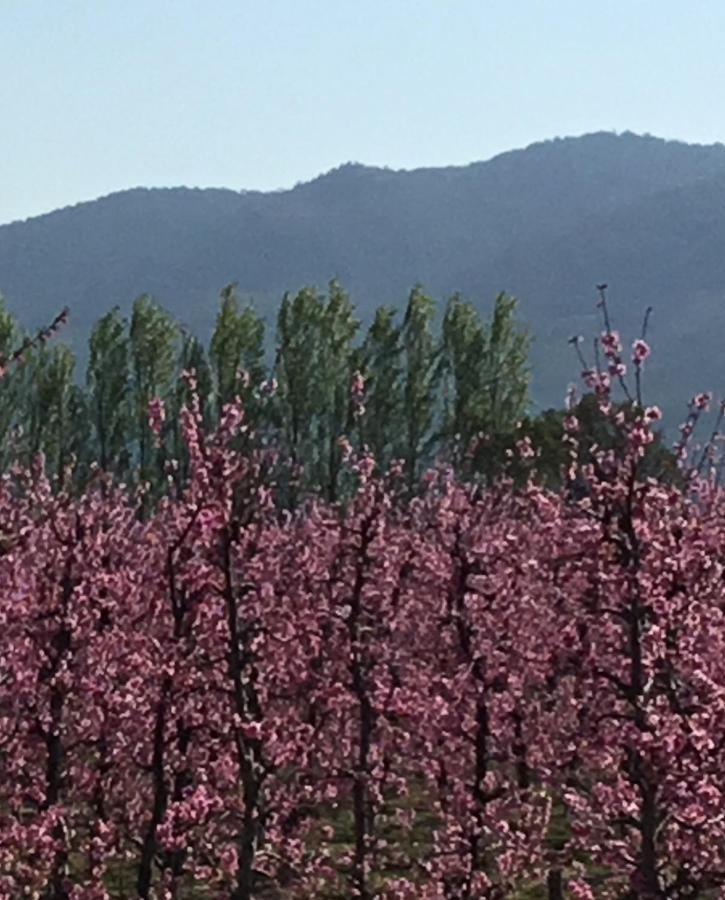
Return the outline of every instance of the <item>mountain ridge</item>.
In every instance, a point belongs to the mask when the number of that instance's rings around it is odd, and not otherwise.
[[[666,392],[665,405],[674,406],[673,390],[713,388],[701,380],[725,381],[714,359],[703,360],[698,374],[681,359],[675,376],[663,366],[684,329],[713,354],[713,333],[725,327],[725,145],[700,145],[626,133],[601,133],[542,141],[467,165],[397,170],[349,162],[294,187],[268,192],[210,188],[132,188],[0,227],[0,291],[24,324],[35,326],[68,302],[74,320],[68,336],[82,348],[93,320],[106,308],[117,304],[127,311],[136,295],[149,292],[204,338],[212,327],[219,288],[234,280],[244,295],[253,296],[271,328],[280,294],[337,277],[350,291],[364,321],[379,303],[402,305],[412,284],[420,283],[441,300],[459,290],[486,309],[500,289],[520,296],[522,317],[534,332],[534,396],[537,406],[558,404],[577,369],[573,358],[564,363],[561,347],[572,331],[597,329],[593,285],[603,279],[613,284],[613,312],[629,331],[636,327],[639,307],[654,305],[653,338],[660,341],[651,363],[653,387]],[[680,295],[688,291],[701,322],[690,323]]]
[[[89,206],[127,194],[141,194],[145,192],[181,192],[198,193],[202,192],[227,194],[239,197],[254,195],[260,196],[287,194],[341,173],[356,170],[367,173],[399,175],[411,175],[446,172],[453,173],[501,163],[505,160],[521,158],[523,155],[573,142],[580,143],[592,140],[625,139],[631,138],[676,147],[725,152],[725,142],[702,143],[663,138],[645,133],[641,134],[632,131],[614,132],[604,130],[575,136],[553,137],[532,142],[524,147],[501,151],[486,159],[479,159],[464,163],[435,166],[396,167],[369,164],[351,160],[341,163],[306,180],[297,181],[294,185],[267,189],[188,185],[183,184],[163,186],[134,185],[114,190],[96,197],[67,204],[35,215],[0,223],[0,229],[46,218],[64,212]]]

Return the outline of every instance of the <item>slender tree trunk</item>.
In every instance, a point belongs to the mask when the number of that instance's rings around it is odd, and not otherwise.
[[[45,808],[49,809],[59,804],[62,800],[65,777],[65,750],[62,734],[63,721],[65,709],[65,697],[61,687],[54,685],[50,692],[50,727],[45,733],[46,755],[46,791]],[[54,836],[60,843],[60,849],[55,852],[52,869],[44,893],[45,900],[64,900],[69,896],[66,886],[68,859],[68,850],[63,825],[59,824],[54,831]],[[71,646],[71,633],[69,628],[64,626],[55,636],[52,642],[54,652],[52,665],[47,672],[48,679],[52,682]],[[70,556],[66,561],[62,581],[62,601],[63,618],[65,619],[73,592],[72,563]]]
[[[256,857],[262,838],[264,821],[263,796],[262,790],[265,777],[261,745],[258,740],[247,738],[238,731],[235,735],[239,775],[244,794],[244,814],[241,832],[238,839],[238,861],[235,887],[231,895],[231,900],[252,900],[256,881],[255,865]],[[237,589],[234,582],[231,548],[232,542],[231,534],[227,533],[223,541],[224,598],[226,607],[229,648],[229,674],[232,685],[233,712],[243,721],[251,718],[256,721],[261,720],[261,708],[256,691],[254,668],[246,664],[237,606]]]
[[[137,879],[137,890],[140,898],[148,898],[153,882],[153,867],[158,851],[157,831],[168,809],[170,793],[166,770],[166,751],[168,712],[174,685],[172,675],[166,675],[162,681],[154,724],[151,770],[153,789],[151,816],[143,841]],[[184,636],[187,609],[177,587],[174,563],[174,555],[184,538],[168,550],[165,570],[173,623],[173,646],[177,647]],[[189,729],[184,727],[183,721],[178,721],[177,739],[180,758],[184,759],[188,751],[191,737]],[[175,775],[172,799],[181,800],[184,789],[190,781],[190,775],[187,769],[183,769]],[[179,877],[183,866],[184,852],[172,855],[170,866],[175,877]]]
[[[188,768],[184,768],[175,775],[172,796],[173,802],[178,802],[183,799],[186,788],[192,784],[192,775]],[[177,732],[178,736],[177,745],[180,759],[184,759],[188,753],[191,740],[191,729],[180,719],[177,723]],[[169,867],[173,875],[175,885],[181,876],[187,852],[183,849],[177,849],[171,854]]]
[[[371,523],[367,522],[363,526],[348,620],[348,637],[351,647],[350,671],[353,689],[358,705],[358,743],[356,767],[353,784],[353,796],[354,850],[352,870],[352,882],[357,900],[371,900],[373,895],[369,884],[368,861],[369,850],[368,843],[374,827],[374,815],[370,805],[369,788],[367,783],[369,772],[369,758],[375,721],[375,716],[369,695],[367,679],[367,665],[360,648],[360,639],[363,611],[363,591],[365,570],[370,539],[369,528]]]
[[[47,757],[46,772],[46,807],[51,808],[60,802],[63,778],[65,755],[63,743],[60,731],[64,712],[64,698],[60,689],[54,688],[51,693],[50,710],[51,725],[46,738]],[[64,900],[68,895],[65,883],[67,875],[68,853],[66,846],[62,846],[55,853],[51,872],[44,896],[49,900]],[[64,838],[62,824],[55,827],[54,837],[62,842]]]
[[[166,812],[168,801],[168,789],[165,778],[165,738],[168,697],[171,689],[171,678],[166,676],[162,684],[159,702],[157,706],[154,727],[152,757],[153,800],[150,820],[144,836],[138,870],[137,883],[138,896],[144,900],[149,897],[153,879],[153,865],[157,850],[157,830]]]
[[[548,900],[564,900],[563,883],[562,873],[560,869],[553,868],[548,871],[546,886]]]

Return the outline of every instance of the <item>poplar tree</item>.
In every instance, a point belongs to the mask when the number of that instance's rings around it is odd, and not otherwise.
[[[459,295],[454,295],[448,303],[442,325],[439,371],[443,393],[442,434],[443,444],[454,461],[458,463],[474,435],[482,429],[485,417],[484,382],[486,375],[486,336],[483,324],[475,307],[462,299]]]
[[[86,377],[90,426],[98,465],[105,471],[124,476],[129,466],[133,424],[131,396],[130,347],[128,323],[121,314],[120,309],[116,306],[96,323],[89,341],[89,358]]]
[[[154,398],[168,399],[174,382],[179,341],[179,328],[168,312],[161,307],[148,295],[143,295],[136,300],[133,307],[130,330],[130,344],[132,371],[132,397],[137,445],[137,459],[140,482],[153,480],[161,474],[154,465],[154,437],[149,425],[148,417],[149,403]]]
[[[319,349],[318,372],[321,388],[319,396],[320,407],[317,424],[317,481],[328,501],[333,502],[338,499],[339,480],[342,457],[340,441],[352,429],[352,414],[351,389],[355,356],[352,343],[359,327],[349,296],[336,281],[331,281],[327,301],[323,311]]]
[[[490,322],[482,321],[475,307],[456,295],[449,301],[443,321],[441,337],[441,353],[438,370],[441,380],[443,395],[443,417],[441,435],[444,447],[457,466],[463,465],[467,456],[478,471],[490,478],[500,471],[506,459],[505,453],[527,411],[529,376],[528,363],[529,335],[516,321],[516,299],[501,293],[496,299]]]
[[[436,373],[437,351],[432,329],[432,323],[435,309],[433,300],[423,292],[420,287],[416,287],[410,294],[402,329],[403,361],[403,398],[404,404],[402,422],[403,455],[409,489],[413,488],[419,476],[422,465],[427,461],[431,446],[432,430],[436,400]]]
[[[82,447],[85,430],[85,403],[79,388],[74,384],[75,357],[70,348],[63,344],[56,344],[51,347],[42,346],[31,351],[29,364],[32,389],[28,400],[28,450],[31,456],[43,452],[48,473],[63,483],[67,466]]]
[[[490,326],[488,332],[484,358],[486,368],[484,380],[487,420],[490,428],[504,433],[525,413],[529,401],[528,392],[530,377],[528,358],[530,346],[530,335],[516,321],[517,299],[502,292],[496,299]]]
[[[275,366],[275,373],[278,384],[275,413],[283,450],[291,465],[290,502],[295,502],[299,491],[298,480],[302,473],[302,467],[307,466],[314,457],[315,420],[319,412],[321,383],[319,366],[321,329],[324,307],[323,299],[314,288],[305,288],[293,296],[285,293],[280,306],[277,322],[277,336],[278,344]]]
[[[402,376],[402,344],[401,327],[395,322],[396,312],[392,307],[380,306],[376,311],[374,319],[368,330],[361,349],[361,367],[365,381],[365,413],[359,424],[360,442],[368,447],[381,468],[386,468],[402,447],[400,437],[400,427],[404,404]]]
[[[3,370],[0,382],[0,468],[5,469],[11,462],[18,448],[18,440],[23,427],[27,410],[27,400],[30,383],[27,366],[15,365],[6,369],[4,363],[19,344],[21,339],[20,331],[13,316],[5,307],[4,300],[0,294],[0,358],[3,362]]]
[[[255,419],[258,409],[255,397],[265,376],[264,353],[265,326],[263,321],[250,305],[242,307],[234,285],[229,285],[221,292],[221,304],[210,346],[210,357],[213,376],[217,413],[238,395],[243,399],[248,418]]]

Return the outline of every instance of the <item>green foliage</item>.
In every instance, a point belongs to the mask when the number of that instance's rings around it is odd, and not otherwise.
[[[152,285],[174,315],[193,321],[193,332],[204,338],[213,328],[218,308],[208,300],[221,285],[215,272],[237,273],[244,291],[259,290],[258,310],[272,326],[282,291],[309,283],[323,284],[333,269],[354,273],[359,317],[369,325],[377,303],[405,305],[398,285],[409,284],[410,272],[445,298],[457,288],[488,302],[514,273],[536,344],[537,394],[545,405],[557,405],[574,372],[570,355],[559,351],[573,332],[588,332],[595,306],[584,297],[604,262],[620,288],[638,299],[632,308],[621,307],[619,330],[634,335],[646,305],[656,306],[657,346],[645,387],[670,419],[697,390],[721,384],[721,336],[725,327],[725,306],[722,302],[722,230],[725,220],[721,186],[725,165],[725,147],[693,146],[629,134],[599,134],[547,142],[472,166],[403,172],[350,165],[303,187],[261,198],[253,192],[174,189],[130,191],[3,228],[0,243],[0,284],[19,312],[32,292],[33,317],[46,322],[56,311],[59,297],[73,298],[74,340],[82,340],[93,318],[115,304],[124,304],[146,285]],[[663,362],[681,354],[683,335],[698,350],[696,360],[673,367]]]
[[[85,429],[85,401],[74,381],[75,358],[70,348],[62,344],[55,344],[50,347],[41,347],[31,352],[28,364],[31,395],[28,403],[27,448],[30,455],[44,454],[48,471],[62,482],[65,477],[65,470],[81,448]]]
[[[178,327],[168,312],[161,307],[147,294],[138,298],[134,303],[130,328],[130,343],[133,402],[138,455],[138,468],[141,481],[152,480],[160,474],[156,466],[152,472],[153,436],[148,423],[148,411],[151,400],[156,397],[167,399],[171,392],[176,372],[176,364],[180,332]]]
[[[352,343],[359,327],[350,298],[334,280],[330,284],[327,302],[324,308],[321,323],[320,353],[318,363],[318,371],[320,390],[319,400],[320,404],[316,443],[319,455],[317,480],[329,502],[338,499],[338,482],[342,460],[339,438],[350,432],[352,425],[352,414],[350,392],[353,373],[352,367],[354,359]]]
[[[27,375],[27,367],[15,365],[3,372],[0,388],[0,465],[3,469],[7,468],[18,449],[18,432],[24,424],[23,417],[30,385]],[[14,318],[5,308],[4,301],[0,295],[0,357],[4,363],[20,342],[21,336]]]
[[[443,398],[442,438],[450,456],[456,463],[460,461],[476,435],[486,430],[485,390],[487,373],[486,348],[487,341],[483,323],[475,307],[455,295],[448,303],[442,326],[441,355],[439,365],[439,376],[442,382]]]
[[[435,395],[437,350],[432,325],[435,310],[434,301],[417,286],[410,294],[402,329],[403,361],[403,407],[402,428],[403,456],[409,489],[416,484],[423,464],[427,462],[436,399]]]
[[[518,437],[528,437],[537,453],[536,468],[536,479],[545,486],[556,490],[562,487],[565,481],[562,474],[569,463],[569,448],[563,442],[565,411],[549,409],[534,418],[525,418],[518,433]],[[579,429],[576,435],[581,463],[593,462],[593,449],[623,453],[624,449],[621,430],[614,427],[611,416],[606,416],[602,413],[596,396],[590,393],[583,396],[572,412],[577,418]],[[654,476],[666,483],[682,485],[682,476],[678,469],[675,454],[665,445],[662,432],[655,432],[655,439],[647,448],[640,466],[640,477]],[[614,413],[620,412],[630,419],[637,411],[627,403],[615,405]]]
[[[529,337],[515,319],[516,299],[501,293],[496,299],[490,324],[483,322],[474,306],[456,295],[449,301],[443,321],[439,375],[442,381],[443,405],[442,440],[447,453],[456,466],[471,474],[476,473],[489,481],[501,472],[506,460],[506,451],[518,429],[518,423],[527,412],[529,375],[528,364]]]
[[[408,489],[413,491],[424,468],[442,457],[487,478],[501,471],[528,400],[527,336],[515,320],[515,300],[499,295],[488,323],[472,304],[455,295],[448,304],[439,334],[435,333],[435,302],[417,286],[410,294],[401,323],[392,307],[380,306],[363,336],[350,297],[335,280],[324,293],[309,287],[283,297],[278,313],[276,357],[271,372],[265,366],[265,325],[251,306],[242,304],[232,284],[221,292],[219,312],[208,350],[147,294],[136,299],[129,322],[117,307],[98,319],[91,333],[84,389],[74,382],[74,354],[60,342],[44,347],[45,336],[29,345],[24,365],[12,365],[2,380],[0,395],[0,434],[3,450],[0,467],[44,451],[52,473],[60,478],[69,462],[76,459],[75,481],[84,481],[93,463],[117,479],[150,486],[152,499],[170,475],[181,490],[188,476],[188,459],[181,430],[181,409],[193,402],[188,373],[194,373],[195,395],[207,428],[219,420],[223,406],[240,397],[249,429],[236,438],[240,450],[262,445],[276,450],[275,478],[282,502],[292,506],[313,493],[332,501],[344,500],[353,477],[342,463],[348,448],[372,454],[381,470],[402,459]],[[0,303],[0,358],[9,358],[26,339]],[[149,404],[157,397],[164,403],[165,421],[160,441],[149,426]]]
[[[92,438],[95,443],[97,461],[102,470],[115,473],[122,477],[127,473],[130,463],[130,447],[133,417],[131,392],[130,347],[128,325],[117,306],[100,319],[93,329],[89,343],[89,359],[86,377],[88,409]]]
[[[292,298],[288,293],[283,297],[277,320],[277,334],[278,344],[275,371],[278,388],[275,406],[276,423],[292,468],[292,474],[289,487],[290,499],[293,503],[299,492],[298,476],[306,462],[309,467],[314,457],[314,423],[320,407],[320,380],[318,364],[321,325],[324,309],[323,298],[313,289],[302,289]]]
[[[386,468],[400,448],[400,423],[404,406],[402,375],[402,357],[403,353],[401,329],[395,322],[396,313],[393,308],[381,306],[377,309],[374,319],[367,333],[359,355],[360,368],[365,380],[365,415],[360,418],[359,433],[360,445],[367,445],[382,468]]]
[[[515,318],[517,303],[515,298],[503,293],[497,297],[484,351],[485,368],[482,385],[488,427],[497,432],[503,432],[510,428],[526,411],[529,402],[528,391],[530,376],[528,365],[530,338],[527,331],[518,326]]]
[[[277,411],[278,421],[293,467],[299,469],[303,487],[319,491],[330,500],[337,499],[341,454],[339,440],[351,425],[350,388],[354,355],[352,342],[359,327],[349,297],[334,280],[329,286],[327,298],[312,289],[303,289],[294,298],[284,295],[278,318],[278,347],[275,371],[278,384]]]
[[[221,305],[210,347],[210,357],[214,380],[217,412],[227,403],[239,395],[245,400],[245,406],[249,407],[254,395],[265,376],[264,355],[265,326],[262,320],[249,305],[242,308],[234,285],[229,285],[221,292]]]

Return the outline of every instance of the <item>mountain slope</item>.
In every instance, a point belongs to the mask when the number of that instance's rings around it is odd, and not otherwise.
[[[136,295],[149,291],[191,327],[206,335],[214,320],[218,289],[235,280],[243,293],[252,295],[271,323],[282,291],[339,277],[353,295],[363,318],[380,302],[401,304],[416,281],[441,298],[459,289],[487,307],[498,290],[511,290],[521,298],[523,314],[535,333],[535,396],[538,404],[559,403],[576,367],[563,342],[572,333],[594,329],[593,283],[602,279],[612,283],[614,308],[622,324],[633,325],[647,305],[654,305],[652,387],[665,391],[672,406],[686,388],[725,385],[716,350],[725,317],[722,300],[725,293],[725,146],[691,146],[654,138],[604,133],[541,143],[468,166],[400,172],[349,164],[287,191],[268,193],[178,189],[135,189],[0,228],[0,290],[24,323],[41,323],[66,302],[72,307],[72,340],[82,345],[94,318],[115,303],[127,310]],[[701,371],[686,357],[696,349]]]
[[[725,173],[690,184],[645,196],[614,211],[592,216],[565,233],[537,238],[523,245],[512,246],[493,263],[493,278],[509,275],[509,289],[528,299],[527,316],[537,329],[538,340],[534,353],[541,397],[553,396],[572,360],[552,358],[552,348],[563,347],[565,340],[573,334],[593,335],[600,325],[591,287],[596,280],[608,280],[612,287],[610,297],[616,325],[628,336],[637,336],[646,307],[653,307],[649,334],[655,350],[647,371],[647,393],[651,402],[663,398],[666,407],[681,415],[688,397],[701,389],[714,389],[722,397],[725,393],[725,368],[722,363],[722,346],[725,335]],[[475,292],[477,284],[473,277],[467,287]]]

